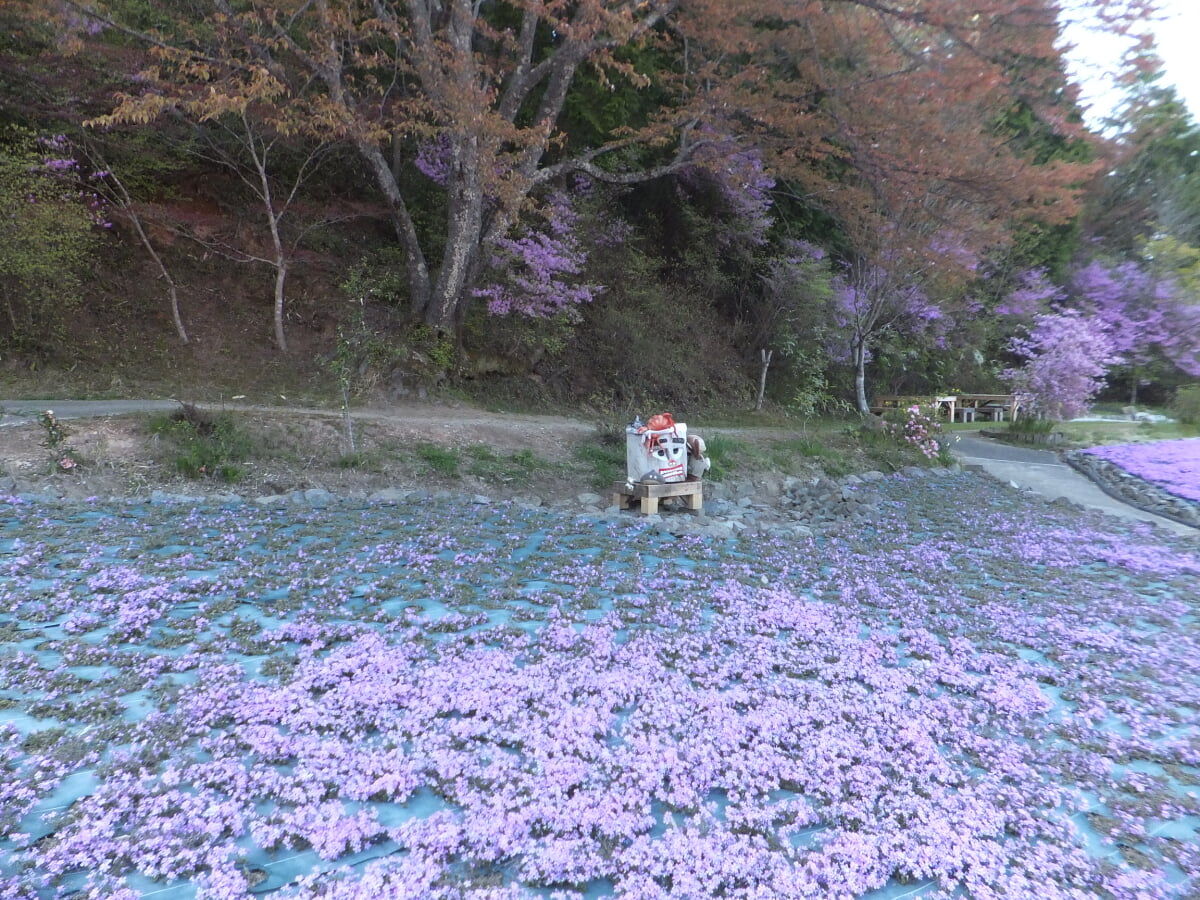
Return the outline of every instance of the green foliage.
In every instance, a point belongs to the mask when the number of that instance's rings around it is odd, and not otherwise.
[[[510,454],[496,454],[489,445],[481,444],[470,445],[466,450],[469,461],[467,467],[468,474],[488,482],[504,484],[522,484],[529,483],[535,474],[550,467],[550,463],[540,458],[530,450],[526,449]]]
[[[547,380],[567,383],[572,393],[606,409],[631,410],[671,409],[678,417],[712,399],[749,398],[751,387],[729,341],[730,327],[704,295],[693,292],[687,282],[666,283],[649,256],[634,248],[625,248],[604,260],[594,259],[622,275],[598,301],[581,310],[584,320],[563,356],[546,368]]]
[[[458,454],[453,450],[431,443],[423,442],[416,445],[414,451],[417,458],[436,474],[445,477],[458,477],[459,473],[460,461]]]
[[[0,343],[16,349],[47,353],[54,351],[64,332],[65,322],[80,302],[82,272],[92,259],[97,246],[97,213],[90,206],[95,197],[81,189],[70,171],[46,170],[42,160],[62,154],[62,149],[41,147],[33,132],[11,129],[0,133],[0,299]]]
[[[408,346],[417,353],[423,356],[438,370],[446,371],[452,368],[457,358],[457,349],[453,336],[443,333],[428,325],[422,324],[411,328],[406,336]]]
[[[1171,408],[1174,415],[1181,423],[1189,425],[1200,425],[1200,383],[1183,386],[1179,388],[1176,393]]]
[[[787,407],[792,412],[801,417],[805,424],[815,415],[828,415],[848,412],[853,408],[846,400],[835,395],[825,372],[826,359],[814,351],[793,350],[788,355],[794,381],[793,392]]]
[[[1009,433],[1020,435],[1049,435],[1059,423],[1051,419],[1037,418],[1026,416],[1009,422],[1006,429]]]
[[[150,423],[150,433],[163,439],[168,448],[166,454],[180,474],[193,479],[212,479],[229,483],[239,481],[245,474],[244,468],[238,464],[252,456],[253,443],[247,434],[237,427],[229,413],[213,416],[189,404],[185,404],[175,413],[153,417]]]
[[[369,301],[391,305],[400,305],[408,293],[407,284],[404,276],[406,261],[402,251],[394,246],[375,249],[350,268],[342,289],[351,300],[364,304]]]
[[[830,442],[834,435],[827,435],[819,440],[814,437],[806,437],[775,442],[770,447],[769,456],[773,469],[791,474],[802,474],[805,470],[804,463],[815,462],[824,474],[831,477],[841,477],[855,470],[846,448]]]
[[[749,449],[745,442],[723,434],[717,433],[705,439],[706,449],[705,455],[711,460],[711,467],[706,476],[710,480],[719,482],[729,477],[733,470],[738,468],[740,462],[747,456]]]
[[[573,458],[588,470],[589,474],[587,479],[593,487],[599,490],[608,489],[616,482],[623,482],[626,477],[626,451],[623,436],[619,443],[601,439],[595,443],[584,443],[573,449]]]
[[[572,308],[566,308],[551,316],[540,318],[517,315],[493,316],[482,305],[473,308],[466,325],[465,336],[468,346],[466,367],[470,376],[501,374],[527,375],[544,360],[552,362],[562,356],[575,334],[580,318],[579,312]]]
[[[642,127],[665,107],[673,105],[675,95],[662,81],[662,75],[669,72],[677,63],[663,47],[649,43],[638,46],[624,46],[615,53],[618,60],[650,78],[649,86],[637,85],[626,78],[609,71],[602,73],[593,68],[582,69],[573,80],[558,123],[569,136],[572,146],[587,147],[601,145],[621,130]],[[621,154],[609,154],[601,159],[603,165],[619,165]],[[528,118],[532,118],[535,106],[531,105]]]

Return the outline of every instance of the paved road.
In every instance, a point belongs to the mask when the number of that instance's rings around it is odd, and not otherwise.
[[[1155,523],[1180,534],[1196,537],[1200,534],[1196,529],[1135,508],[1110,497],[1090,480],[1062,462],[1055,452],[1015,446],[971,435],[963,434],[953,446],[953,452],[965,466],[976,466],[995,478],[1036,492],[1050,499],[1062,497],[1074,502],[1121,518]]]

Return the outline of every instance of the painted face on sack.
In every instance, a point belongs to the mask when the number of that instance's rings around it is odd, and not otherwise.
[[[651,480],[661,480],[665,482],[683,481],[686,477],[687,451],[685,438],[677,435],[667,434],[654,436],[649,451]]]

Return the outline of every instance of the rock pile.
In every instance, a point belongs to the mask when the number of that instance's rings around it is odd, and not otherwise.
[[[813,527],[824,528],[843,523],[864,524],[877,521],[880,515],[878,492],[872,488],[872,484],[885,476],[881,472],[871,471],[858,475],[850,475],[840,480],[818,477],[792,485],[783,493],[784,510]]]
[[[880,472],[873,471],[836,479],[821,477],[805,479],[788,476],[764,475],[750,481],[706,482],[703,511],[699,514],[688,514],[676,509],[670,500],[659,501],[663,514],[648,516],[614,506],[602,507],[602,498],[595,494],[581,494],[574,498],[576,511],[586,516],[623,517],[632,522],[642,522],[674,535],[704,534],[719,537],[746,534],[785,538],[805,538],[847,527],[861,527],[877,521],[880,517],[879,494],[872,484],[887,476]],[[923,473],[927,470],[913,468],[904,473]],[[561,501],[554,506],[565,507],[571,503]]]

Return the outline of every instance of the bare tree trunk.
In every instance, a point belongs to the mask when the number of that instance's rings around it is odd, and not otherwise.
[[[856,402],[860,413],[864,416],[870,415],[870,410],[865,391],[865,370],[866,346],[865,341],[856,338],[853,350],[853,359],[855,367],[855,382]]]
[[[244,110],[242,118],[246,146],[254,165],[259,182],[259,198],[263,205],[272,242],[272,265],[275,271],[273,306],[273,320],[276,343],[280,351],[286,353],[288,349],[284,329],[284,312],[285,290],[288,269],[287,254],[280,232],[280,221],[284,213],[275,211],[275,202],[267,160],[269,145],[261,150],[255,138],[255,129]],[[282,208],[286,211],[288,204],[286,200]]]
[[[169,289],[169,303],[174,326],[183,344],[189,344],[189,337],[180,314],[177,286],[161,258],[157,253],[143,227],[139,217],[133,207],[133,202],[122,181],[110,170],[109,177],[120,193],[123,208],[129,217],[139,239],[158,268]]]
[[[274,297],[274,321],[275,339],[279,350],[286,353],[288,349],[284,329],[284,312],[285,286],[288,269],[286,259],[280,254],[277,258]]]
[[[760,350],[761,365],[759,385],[755,407],[756,410],[762,410],[768,371],[772,359],[773,351],[764,348]]]
[[[350,412],[350,403],[349,386],[346,380],[342,380],[341,389],[343,401],[343,415],[345,436],[350,455],[356,454],[356,443],[354,433],[353,422]]]

